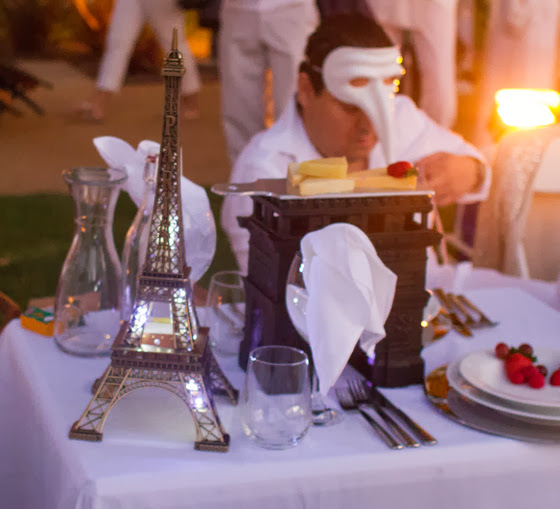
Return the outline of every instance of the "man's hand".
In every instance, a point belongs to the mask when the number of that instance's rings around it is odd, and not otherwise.
[[[476,191],[481,184],[481,176],[479,170],[479,162],[475,159],[469,156],[460,156],[448,153],[438,152],[425,157],[415,163],[420,171],[420,175],[419,188],[434,190],[436,203],[443,206],[457,202],[458,199],[467,193]]]

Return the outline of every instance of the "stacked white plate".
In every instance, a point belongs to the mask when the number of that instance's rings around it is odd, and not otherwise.
[[[547,350],[541,349],[534,352],[538,359],[537,364],[542,364],[547,367],[548,373],[544,387],[540,389],[531,388],[528,384],[515,385],[508,380],[505,371],[505,362],[495,356],[493,351],[477,351],[469,354],[451,363],[447,369],[447,377],[451,388],[470,403],[494,410],[498,416],[503,416],[502,423],[521,429],[527,428],[534,431],[544,426],[549,427],[549,432],[560,434],[560,386],[550,386],[549,381],[551,373],[560,367],[560,350]]]

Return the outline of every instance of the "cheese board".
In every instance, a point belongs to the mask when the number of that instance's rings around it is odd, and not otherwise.
[[[317,198],[326,199],[331,198],[336,199],[343,198],[397,196],[417,196],[421,195],[430,196],[435,192],[431,190],[409,190],[382,188],[373,189],[363,188],[357,189],[351,192],[320,194],[309,196],[303,196],[291,193],[289,189],[289,184],[287,179],[260,179],[253,182],[245,183],[220,183],[213,185],[211,189],[214,194],[222,195],[266,196],[276,198],[280,200],[303,200],[311,198]]]

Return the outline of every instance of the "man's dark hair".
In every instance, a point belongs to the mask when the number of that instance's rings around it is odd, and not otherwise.
[[[325,87],[320,70],[328,54],[335,49],[342,46],[365,48],[379,48],[393,46],[393,43],[381,26],[377,23],[373,17],[355,13],[350,14],[340,14],[324,18],[315,31],[309,36],[306,47],[304,60],[300,65],[299,71],[308,74],[315,93],[319,94]]]

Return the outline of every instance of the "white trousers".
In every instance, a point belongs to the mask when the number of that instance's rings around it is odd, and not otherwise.
[[[318,21],[318,12],[313,2],[299,3],[266,11],[248,10],[231,6],[227,3],[222,7],[218,57],[221,83],[222,117],[224,132],[231,164],[233,166],[239,154],[251,138],[264,128],[264,80],[265,70],[270,66],[273,76],[273,97],[275,119],[279,116],[296,89],[298,68],[303,58],[307,37],[316,28]]]
[[[142,27],[147,22],[152,28],[165,55],[171,49],[173,28],[177,27],[179,32],[178,49],[182,54],[186,71],[181,82],[182,95],[188,95],[200,90],[200,79],[194,58],[186,42],[185,32],[184,11],[177,7],[175,0],[117,0],[114,6],[105,44],[105,48],[101,63],[97,81],[97,89],[113,92],[117,92],[122,86],[131,55]]]
[[[458,0],[369,0],[369,4],[378,20],[395,44],[402,46],[403,30],[409,30],[411,34],[421,78],[421,92],[418,106],[443,127],[452,127],[455,122],[457,114],[456,69],[457,5]]]

